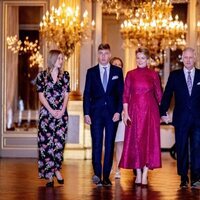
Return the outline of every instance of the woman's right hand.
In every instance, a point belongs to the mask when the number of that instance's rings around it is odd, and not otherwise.
[[[126,126],[130,126],[131,122],[131,120],[128,114],[129,113],[124,113],[123,117],[123,121]]]
[[[54,118],[57,118],[58,112],[57,110],[50,109],[52,110],[49,111]]]

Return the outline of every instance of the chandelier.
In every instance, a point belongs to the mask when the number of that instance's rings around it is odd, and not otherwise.
[[[58,48],[62,51],[67,59],[71,56],[74,51],[75,47],[76,44],[81,41],[81,39],[86,37],[86,30],[91,29],[89,30],[93,29],[94,25],[95,25],[93,20],[90,26],[87,10],[84,12],[82,21],[81,19],[80,21],[79,10],[79,6],[74,9],[70,8],[72,7],[67,7],[64,3],[58,8],[56,8],[52,7],[50,13],[48,10],[46,13],[43,17],[43,19],[40,23],[40,32],[42,36],[46,39],[48,43],[52,44],[56,44]]]
[[[160,0],[155,0],[152,2],[146,2],[140,3],[138,7],[135,11],[133,16],[126,20],[121,24],[121,30],[120,28],[121,35],[125,45],[131,44],[135,46],[142,46],[147,47],[150,51],[151,55],[156,55],[160,52],[167,48],[174,50],[178,47],[178,48],[182,48],[186,45],[185,36],[187,29],[187,25],[180,21],[178,15],[175,16],[175,19],[173,19],[171,14],[173,7],[169,0],[162,1]]]
[[[119,19],[120,15],[124,15],[130,17],[128,16],[132,16],[134,10],[137,6],[143,2],[145,1],[143,0],[95,0],[100,3],[102,7],[102,12],[106,14],[106,13],[110,14],[112,13],[116,14],[116,18]]]
[[[9,51],[10,49],[14,54],[19,53],[19,55],[25,54],[29,54],[30,55],[29,58],[30,63],[29,64],[30,68],[36,66],[36,65],[39,67],[43,67],[43,65],[44,61],[42,56],[40,52],[40,47],[38,43],[38,40],[33,41],[35,42],[29,41],[29,37],[27,36],[24,41],[19,40],[17,36],[17,35],[13,36],[10,36],[6,38]]]

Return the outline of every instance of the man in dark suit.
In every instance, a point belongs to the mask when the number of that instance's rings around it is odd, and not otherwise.
[[[111,56],[110,48],[109,44],[100,44],[98,48],[98,60],[99,64],[87,70],[85,88],[83,98],[83,103],[85,122],[86,124],[90,125],[92,141],[92,162],[94,171],[93,182],[98,186],[110,186],[112,185],[109,177],[113,161],[114,142],[115,140],[116,132],[123,106],[122,102],[123,88],[124,83],[122,69],[118,67],[114,66],[109,63]],[[102,176],[102,163],[101,165],[102,153],[103,139],[104,129],[105,131],[105,144],[103,168],[103,182],[101,178]]]
[[[191,180],[191,187],[200,187],[200,70],[194,67],[195,61],[195,53],[194,49],[188,47],[183,51],[182,58],[184,66],[183,69],[177,70],[171,72],[165,89],[161,103],[160,110],[162,118],[164,122],[168,123],[169,119],[167,113],[168,107],[169,109],[171,99],[174,94],[175,103],[172,122],[175,128],[175,137],[177,156],[177,163],[178,173],[181,177],[181,181],[180,188],[187,188],[189,183],[188,172],[189,166],[191,174],[190,176]]]

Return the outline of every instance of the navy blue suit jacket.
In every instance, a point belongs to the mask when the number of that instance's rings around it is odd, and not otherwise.
[[[179,70],[176,70],[170,73],[166,87],[164,92],[163,97],[161,102],[160,111],[161,116],[164,116],[169,108],[172,96],[174,95],[175,101],[173,116],[173,120],[172,122],[174,126],[184,126],[185,123],[187,123],[188,115],[191,115],[196,122],[196,123],[200,123],[200,71],[199,69],[195,69],[195,73],[191,97],[189,94],[185,77],[183,69]]]
[[[124,85],[122,69],[118,67],[111,65],[110,68],[109,78],[106,92],[104,91],[100,75],[99,65],[97,65],[87,70],[86,80],[84,93],[83,98],[83,103],[84,115],[88,115],[92,118],[98,115],[105,107],[106,106],[109,111],[109,113],[113,118],[114,113],[119,112],[117,113],[121,113],[123,108],[122,98],[123,92],[123,87]]]

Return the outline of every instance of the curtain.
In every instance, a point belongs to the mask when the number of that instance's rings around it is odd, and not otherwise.
[[[13,124],[13,113],[16,111],[17,107],[17,88],[18,84],[17,80],[18,72],[18,53],[15,54],[12,52],[7,47],[6,52],[5,68],[6,74],[6,117],[7,115],[6,122],[7,128],[11,128]],[[7,9],[7,17],[5,22],[7,26],[5,26],[6,28],[6,32],[5,36],[12,36],[17,35],[18,37],[19,29],[19,16],[18,7],[16,6],[8,6]]]

